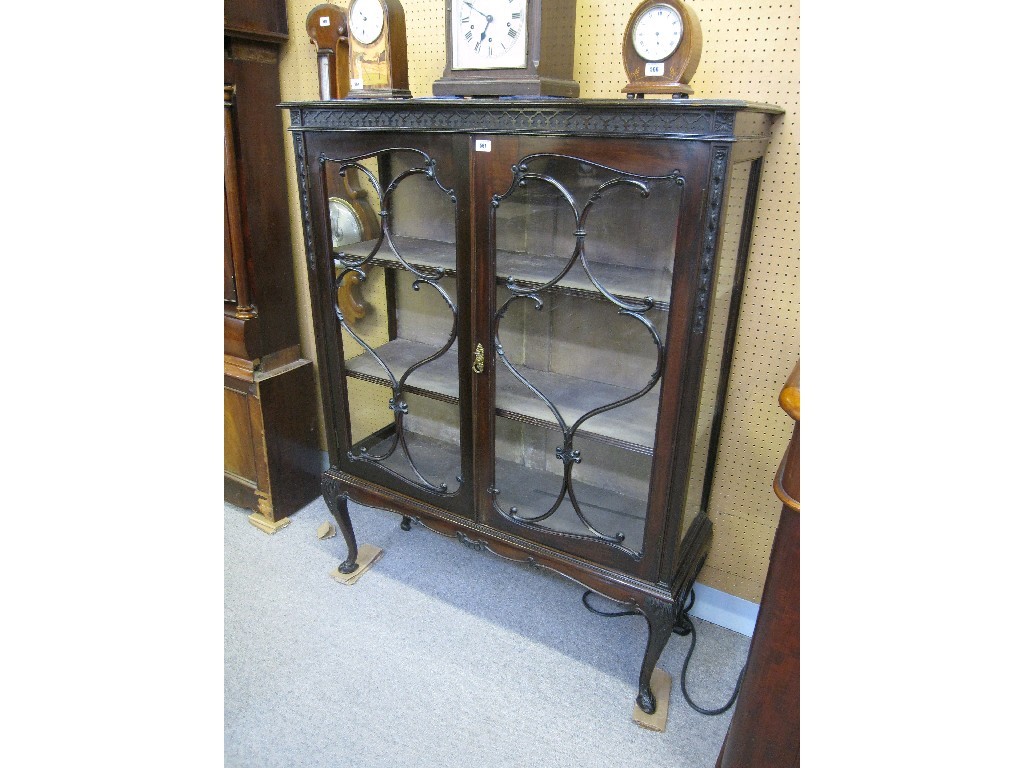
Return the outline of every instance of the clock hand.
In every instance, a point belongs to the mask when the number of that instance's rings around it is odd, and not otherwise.
[[[485,39],[488,27],[493,21],[493,16],[486,14],[478,9],[466,0],[463,0],[463,3],[472,10],[485,17],[487,23],[486,24],[480,38],[481,43]]]
[[[479,10],[468,1],[464,0],[464,4],[472,10],[479,14],[485,16],[490,22],[491,17]]]

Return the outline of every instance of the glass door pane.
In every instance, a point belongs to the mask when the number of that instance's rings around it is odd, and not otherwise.
[[[507,519],[613,549],[639,560],[643,548],[676,237],[683,182],[679,175],[642,176],[586,159],[547,153],[526,156],[516,164],[508,190],[494,198],[493,220],[498,284],[495,315],[496,387],[496,451],[493,508]]]
[[[393,147],[361,155],[331,158],[325,164],[325,181],[331,218],[332,244],[338,293],[337,315],[345,349],[348,405],[352,431],[347,470],[375,481],[400,479],[423,497],[456,495],[463,483],[457,354],[459,321],[455,235],[456,198],[438,170],[437,151],[425,143],[423,148]],[[450,157],[445,154],[443,167],[451,167]]]

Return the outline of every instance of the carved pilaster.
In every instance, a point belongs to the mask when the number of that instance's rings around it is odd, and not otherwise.
[[[300,191],[300,204],[305,240],[307,267],[310,273],[315,272],[315,254],[311,218],[308,182],[308,169],[305,158],[305,148],[304,135],[298,132],[293,134],[293,141],[295,149],[297,175]],[[293,120],[295,115],[293,111]]]
[[[698,278],[698,284],[694,323],[694,332],[700,334],[704,333],[708,316],[709,300],[713,279],[716,245],[720,229],[729,152],[728,147],[715,147],[711,171],[711,182]]]

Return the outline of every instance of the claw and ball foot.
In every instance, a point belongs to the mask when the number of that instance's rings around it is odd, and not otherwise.
[[[400,526],[403,531],[411,531],[412,519],[407,516],[403,516]]]

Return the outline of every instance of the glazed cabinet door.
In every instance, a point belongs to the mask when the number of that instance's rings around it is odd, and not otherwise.
[[[473,154],[477,225],[487,231],[486,258],[480,270],[478,288],[490,287],[478,328],[487,330],[486,384],[477,388],[493,416],[483,434],[490,450],[477,495],[491,525],[594,562],[649,578],[656,572],[666,518],[667,475],[656,471],[654,459],[658,439],[673,443],[674,418],[659,418],[671,345],[679,349],[686,324],[669,333],[675,292],[684,297],[692,283],[676,265],[691,262],[697,239],[683,221],[697,222],[704,180],[698,177],[700,147],[682,142],[492,136],[476,138],[474,147],[490,140],[490,151]]]
[[[320,335],[322,385],[327,389],[331,413],[325,413],[332,465],[383,487],[463,515],[472,515],[472,439],[468,396],[468,345],[460,343],[468,329],[467,207],[458,190],[468,189],[458,143],[448,136],[404,132],[396,134],[310,134],[305,139],[317,259]]]

